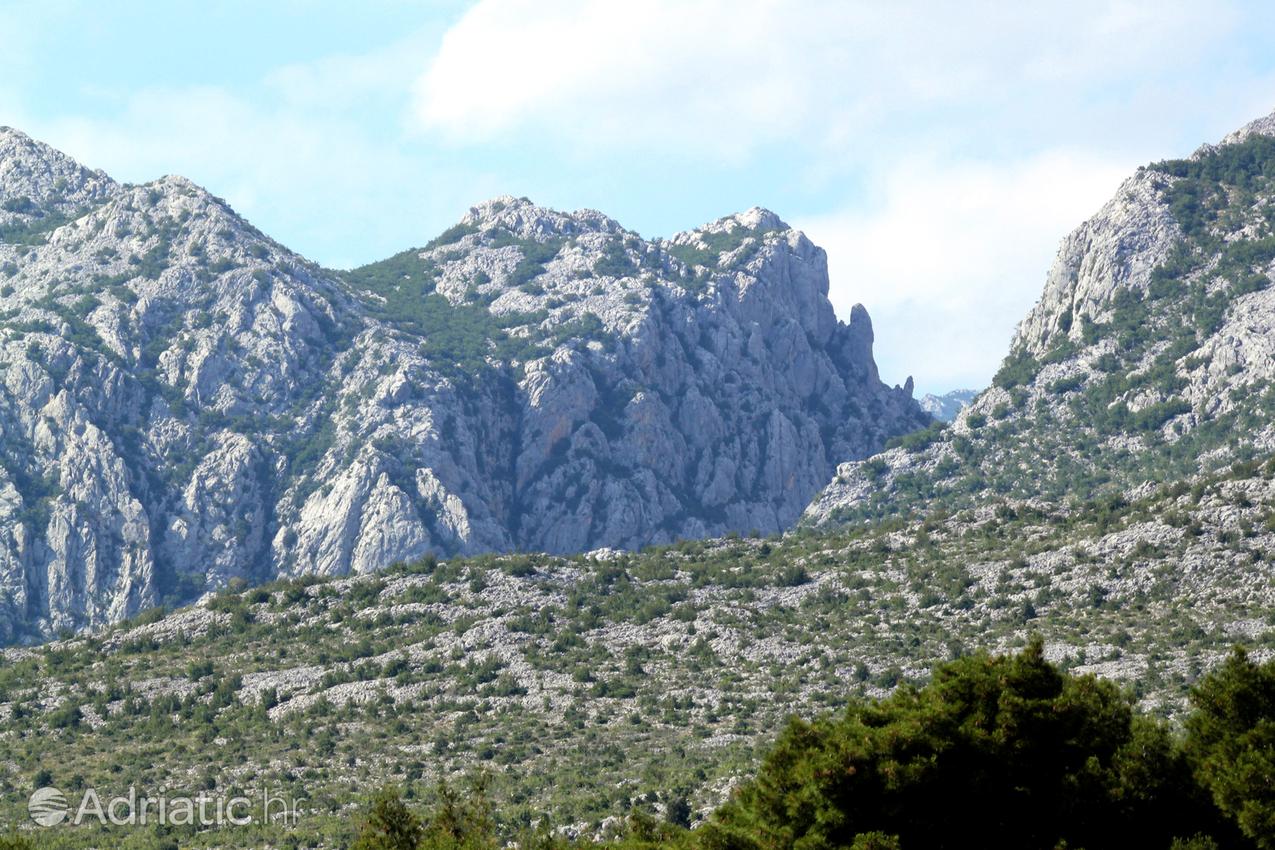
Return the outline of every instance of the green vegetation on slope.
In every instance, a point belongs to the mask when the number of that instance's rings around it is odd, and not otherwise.
[[[722,255],[736,250],[747,240],[751,238],[760,241],[769,233],[775,232],[775,228],[756,228],[736,227],[728,231],[720,232],[700,232],[699,239],[703,246],[692,244],[675,245],[668,248],[668,253],[690,267],[702,266],[713,268],[717,266]]]
[[[493,807],[482,774],[462,792],[440,782],[421,815],[413,785],[408,800],[388,785],[371,794],[358,820],[340,820],[324,833],[299,830],[283,840],[309,845],[334,840],[357,850],[493,850],[511,841],[522,849],[565,850],[573,846],[635,850],[833,850],[837,848],[929,850],[978,846],[990,850],[1050,850],[1061,847],[1121,850],[1241,849],[1275,847],[1275,797],[1269,785],[1275,711],[1275,662],[1257,666],[1238,650],[1192,692],[1195,707],[1183,735],[1136,712],[1117,688],[1092,676],[1070,676],[1048,662],[1038,637],[1017,655],[994,657],[982,653],[939,666],[925,688],[905,687],[883,700],[852,699],[843,710],[811,721],[791,719],[752,777],[696,831],[686,830],[685,809],[674,801],[641,801],[609,827],[573,840],[556,829],[552,811],[524,822],[503,819]]]
[[[1256,651],[1275,648],[1275,612],[1263,557],[1275,544],[1275,489],[1263,467],[1247,465],[1193,486],[1169,487],[1138,501],[1100,500],[1068,514],[1005,502],[983,519],[971,514],[775,540],[700,541],[603,560],[526,555],[420,562],[381,575],[337,580],[298,579],[223,593],[205,605],[162,617],[156,612],[97,636],[5,652],[0,668],[0,820],[21,821],[25,795],[42,783],[60,787],[214,789],[269,787],[312,801],[311,825],[327,846],[342,846],[349,829],[348,807],[364,790],[390,783],[414,789],[488,770],[503,829],[517,829],[550,812],[555,823],[586,829],[646,807],[693,822],[722,800],[727,787],[755,771],[759,754],[791,714],[806,715],[924,681],[935,659],[965,657],[974,646],[1010,651],[1040,632],[1063,668],[1121,680],[1149,715],[1180,718],[1190,686],[1223,657],[1239,632]],[[181,836],[183,846],[213,846],[217,835],[192,832]],[[68,830],[68,847],[95,843],[97,833]],[[278,842],[283,836],[261,832],[253,843]]]
[[[85,214],[88,210],[80,210],[74,213],[60,213],[55,211],[42,209],[27,198],[10,198],[3,203],[3,211],[30,215],[30,219],[14,221],[7,224],[0,224],[0,242],[21,245],[41,245],[46,243],[49,235],[56,229]]]
[[[451,366],[463,373],[476,373],[486,368],[488,356],[503,360],[524,359],[533,354],[524,340],[510,336],[506,329],[534,322],[539,317],[520,314],[499,316],[491,312],[484,302],[455,304],[435,291],[437,266],[421,257],[420,249],[413,249],[342,274],[344,279],[361,297],[373,315],[404,331],[422,336],[422,352],[441,368]]]

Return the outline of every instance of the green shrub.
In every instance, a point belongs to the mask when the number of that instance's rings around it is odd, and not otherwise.
[[[468,235],[479,232],[479,228],[473,224],[459,223],[444,231],[437,237],[426,244],[425,251],[456,243]]]
[[[885,449],[902,448],[911,453],[919,452],[938,441],[947,427],[946,423],[935,421],[925,428],[920,430],[890,438],[885,445]]]
[[[487,357],[525,358],[534,354],[535,342],[510,337],[506,329],[536,321],[536,316],[521,314],[493,315],[483,303],[455,304],[435,291],[437,268],[433,262],[421,258],[420,249],[411,249],[387,259],[342,273],[342,277],[373,315],[401,329],[421,337],[422,352],[438,369],[458,375],[472,375],[487,369]],[[515,271],[515,285],[528,282],[543,270],[535,259],[546,260],[545,254],[550,251],[556,254],[556,248],[528,242],[538,248],[525,247],[523,261]],[[515,239],[513,244],[525,244]]]
[[[1024,349],[1018,349],[1007,356],[993,378],[993,385],[1005,389],[1010,389],[1021,384],[1029,384],[1038,372],[1040,365],[1034,357]]]
[[[637,266],[630,258],[622,241],[614,240],[607,243],[602,256],[594,263],[592,271],[594,275],[621,278],[634,274],[637,270]]]
[[[764,228],[751,229],[742,227],[737,227],[728,232],[710,233],[701,233],[698,238],[706,247],[699,247],[695,245],[675,245],[668,248],[669,254],[691,267],[701,267],[716,268],[722,255],[736,250],[749,238],[761,240],[765,235],[775,231]]]

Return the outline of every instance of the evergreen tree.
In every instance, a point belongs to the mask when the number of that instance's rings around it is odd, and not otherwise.
[[[487,779],[480,776],[463,797],[445,783],[440,783],[437,792],[438,800],[427,818],[420,845],[423,850],[498,850],[500,844],[487,792]]]
[[[1234,820],[1242,831],[1262,850],[1275,849],[1275,663],[1257,665],[1237,648],[1223,665],[1199,684],[1192,693],[1193,711],[1187,722],[1188,735],[1186,747],[1200,782],[1210,791],[1217,806]]]
[[[407,807],[396,790],[384,787],[374,795],[367,818],[351,850],[417,850],[421,842],[423,831],[419,820]]]
[[[843,716],[808,722],[793,719],[766,759],[755,781],[745,786],[702,832],[708,850],[829,850],[896,836],[903,848],[1004,848],[1008,850],[1052,849],[1064,843],[1072,847],[1168,848],[1175,837],[1210,831],[1217,816],[1193,784],[1186,761],[1164,727],[1148,719],[1135,720],[1131,705],[1115,686],[1091,676],[1067,677],[1045,660],[1040,639],[1014,657],[970,656],[937,668],[932,684],[920,690],[904,687],[884,701],[852,703]]]

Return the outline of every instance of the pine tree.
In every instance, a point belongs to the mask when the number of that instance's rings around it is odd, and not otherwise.
[[[1275,662],[1258,666],[1237,648],[1224,664],[1200,683],[1192,693],[1194,711],[1187,720],[1187,751],[1201,783],[1210,791],[1217,806],[1237,823],[1242,831],[1262,850],[1275,849],[1275,741]]]
[[[391,788],[382,788],[372,799],[369,813],[358,837],[350,850],[418,850],[423,833],[420,821],[404,804],[398,792]]]
[[[1135,719],[1129,700],[1109,681],[1065,675],[1045,659],[1043,643],[1037,639],[1015,657],[968,656],[937,668],[932,683],[921,690],[905,686],[883,701],[854,701],[842,716],[792,722],[769,753],[758,775],[697,834],[707,850],[833,850],[849,846],[888,847],[892,838],[902,846],[935,849],[978,846],[984,850],[1050,850],[1062,844],[1075,847],[1167,848],[1174,838],[1212,829],[1211,805],[1201,799],[1184,758],[1164,726],[1149,719]]]

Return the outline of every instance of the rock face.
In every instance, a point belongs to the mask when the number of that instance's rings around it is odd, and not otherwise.
[[[991,497],[1054,504],[1134,492],[1147,482],[1190,478],[1270,450],[1275,441],[1275,262],[1275,121],[1274,115],[1252,122],[1215,145],[1204,145],[1188,159],[1151,164],[1125,181],[1110,202],[1063,241],[1038,303],[1021,323],[995,385],[978,396],[943,433],[933,429],[870,461],[847,463],[810,508],[805,521],[815,524],[897,512],[970,507]]]
[[[789,526],[842,460],[869,456],[889,438],[929,423],[907,390],[883,386],[872,361],[872,324],[860,306],[845,325],[831,311],[825,253],[769,212],[757,208],[666,240],[644,240],[597,212],[559,213],[506,197],[475,207],[460,223],[427,246],[351,272],[325,271],[263,236],[218,199],[179,177],[124,187],[13,130],[0,130],[0,629],[6,642],[97,626],[163,601],[184,600],[237,579],[252,582],[294,573],[363,573],[421,555],[527,550],[567,553],[602,547],[626,548],[733,531],[775,532]]]
[[[69,157],[9,128],[0,127],[0,226],[6,229],[6,241],[12,240],[17,231],[38,227],[48,231],[55,220],[58,225],[74,214],[106,201],[119,190],[119,186],[102,172],[88,170]]]
[[[1116,194],[1095,216],[1081,225],[1063,241],[1038,303],[1020,325],[1010,349],[1026,351],[1039,358],[1062,334],[1080,340],[1084,316],[1098,321],[1110,310],[1115,293],[1120,290],[1146,291],[1153,270],[1163,262],[1182,234],[1163,197],[1172,180],[1167,174],[1144,168],[1121,185]]]

